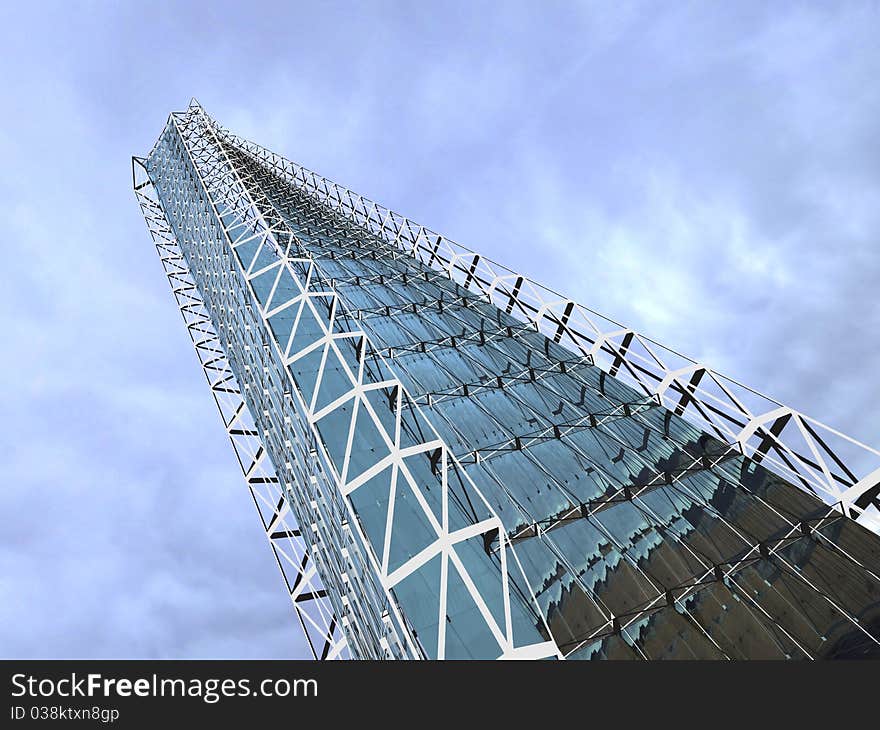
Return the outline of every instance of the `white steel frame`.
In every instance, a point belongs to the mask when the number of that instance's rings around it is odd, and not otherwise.
[[[284,496],[273,466],[267,455],[237,381],[173,232],[157,199],[155,190],[146,172],[143,157],[132,160],[134,190],[172,290],[239,464],[310,650],[315,659],[349,658],[349,652],[310,554],[310,546],[305,540]]]
[[[380,640],[386,657],[421,658],[424,652],[410,629],[394,595],[394,588],[437,556],[441,559],[441,577],[437,599],[438,630],[437,647],[429,647],[432,656],[446,658],[447,582],[452,571],[456,572],[499,648],[493,658],[535,659],[562,656],[553,641],[523,642],[513,634],[511,572],[522,586],[526,581],[501,520],[470,479],[396,376],[375,383],[366,380],[366,358],[383,359],[362,330],[350,327],[353,321],[334,292],[323,285],[311,258],[296,255],[296,235],[281,223],[268,223],[252,193],[226,155],[212,121],[195,102],[186,113],[173,113],[168,121],[183,142],[218,221],[222,221],[217,200],[235,212],[235,222],[222,222],[231,251],[256,237],[279,257],[270,265],[253,271],[259,250],[247,267],[232,256],[257,308],[268,338],[281,362],[288,365],[314,351],[322,350],[322,360],[313,397],[305,394],[287,369],[289,389],[312,431],[317,453],[348,513],[347,525],[365,548],[369,566],[385,593],[390,613],[383,615],[388,631]],[[392,533],[395,494],[403,487],[412,491],[436,537],[420,552],[392,571],[388,559]],[[391,491],[384,544],[372,544],[361,527],[350,496],[378,473],[391,468]],[[489,534],[497,536],[497,548],[492,551],[500,566],[500,585],[491,591],[502,595],[503,613],[499,620],[457,552],[461,543]],[[343,467],[338,472],[318,435],[317,422],[350,402],[353,406]],[[362,473],[348,473],[358,418],[370,419],[390,452]],[[453,528],[447,476],[454,468],[484,517],[463,528]],[[406,460],[430,454],[438,469],[441,491],[441,512],[436,514]],[[350,390],[318,410],[317,399],[329,357],[348,376]],[[298,308],[297,322],[286,343],[278,342],[269,324],[270,317],[287,307]],[[379,389],[394,393],[394,430],[390,433],[366,394]],[[306,309],[320,325],[324,334],[298,350],[293,348],[300,319]],[[422,443],[406,446],[401,444],[401,422],[404,414],[418,414],[423,431],[430,435]],[[265,306],[260,304],[253,287],[253,279],[277,270],[273,292]],[[350,338],[360,343],[358,361],[353,367],[340,348],[340,341]],[[297,292],[278,302],[275,291],[282,276],[293,282]],[[329,621],[328,628],[341,624],[344,634],[357,619],[356,611]],[[355,609],[359,599],[356,590],[340,597],[346,610]],[[312,551],[320,553],[321,535],[316,524],[310,538]],[[230,234],[230,228],[245,222],[251,231],[237,237]],[[152,232],[157,211],[148,206],[144,211]],[[545,622],[539,608],[531,596],[532,609],[540,622]],[[278,474],[283,483],[291,477],[282,468]],[[250,437],[260,440],[256,430]],[[543,634],[550,635],[545,623]],[[386,362],[384,368],[393,373]]]
[[[631,386],[725,442],[874,531],[880,533],[880,451],[771,398],[546,287],[407,218],[261,146],[237,136],[216,124],[217,135],[293,186],[453,280],[524,322],[529,322],[549,338],[585,356],[614,377]]]
[[[364,563],[384,595],[379,655],[353,637],[352,629],[376,633],[365,617],[372,611],[356,586],[340,592],[340,576],[329,576],[321,530],[331,529],[314,512],[303,513],[290,464],[275,469],[154,188],[141,157],[133,160],[135,192],[226,428],[313,655],[317,658],[368,656],[415,659],[426,655],[395,598],[394,588],[438,555],[442,561],[437,645],[428,654],[445,658],[446,583],[450,570],[457,571],[498,645],[498,658],[562,657],[553,641],[519,644],[512,631],[510,575],[524,578],[512,544],[522,535],[508,535],[499,519],[394,372],[338,298],[332,281],[326,281],[291,229],[280,219],[266,219],[267,204],[226,153],[228,146],[339,214],[412,256],[643,393],[649,403],[659,403],[852,518],[880,533],[880,452],[700,364],[284,158],[223,129],[193,100],[187,112],[171,114],[168,124],[181,139],[217,220],[221,221],[229,252],[278,361],[284,364],[290,392],[311,438],[313,454],[345,508],[345,533],[362,549]],[[395,497],[400,488],[413,492],[437,539],[395,570],[389,564]],[[505,616],[498,621],[455,550],[460,542],[495,533]],[[360,523],[350,495],[386,469],[392,474],[384,542],[372,544]],[[486,517],[458,530],[450,527],[447,477],[451,470],[464,479]],[[358,419],[368,419],[383,438],[389,453],[358,474],[349,473]],[[352,408],[342,469],[337,469],[319,436],[318,423],[348,404]],[[442,485],[442,509],[434,511],[406,460],[429,454],[438,466]],[[320,351],[319,377],[311,395],[302,391],[286,367]],[[350,387],[331,402],[319,405],[323,375],[331,365],[347,376]],[[429,437],[414,446],[401,445],[402,414],[416,414]],[[296,324],[284,343],[275,337],[269,319],[288,308],[296,311]],[[368,397],[380,390],[393,396],[394,426],[389,430]],[[303,312],[321,324],[322,335],[294,346]],[[253,281],[272,275],[274,283],[267,302],[260,304]],[[367,375],[367,358],[380,361],[391,376],[373,381]],[[253,258],[241,263],[234,251],[258,239],[260,246]],[[356,363],[342,351],[344,340],[358,342]],[[279,283],[284,278],[295,285],[294,293],[280,297]],[[269,265],[255,266],[264,249],[276,257]],[[235,214],[220,216],[218,201]]]

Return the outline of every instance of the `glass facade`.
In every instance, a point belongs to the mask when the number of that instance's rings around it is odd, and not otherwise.
[[[880,657],[880,538],[827,503],[762,465],[759,458],[692,424],[654,394],[633,387],[591,356],[550,335],[503,307],[381,235],[373,225],[296,182],[283,166],[221,130],[197,105],[173,116],[145,163],[150,182],[213,323],[291,511],[307,537],[321,583],[351,656],[363,658],[795,658]]]

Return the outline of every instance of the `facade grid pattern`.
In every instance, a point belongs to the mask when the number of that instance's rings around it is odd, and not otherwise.
[[[880,453],[617,324],[219,127],[195,101],[186,112],[173,113],[150,156],[135,159],[136,192],[315,658],[407,658],[709,658],[878,656],[880,649],[880,542],[868,528],[876,528]]]

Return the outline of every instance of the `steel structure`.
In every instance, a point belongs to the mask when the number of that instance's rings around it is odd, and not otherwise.
[[[880,655],[880,540],[871,531],[880,527],[880,453],[791,409],[222,128],[194,100],[186,111],[173,113],[150,155],[134,159],[134,188],[312,652],[316,658],[811,657]]]

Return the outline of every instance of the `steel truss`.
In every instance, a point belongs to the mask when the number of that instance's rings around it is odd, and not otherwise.
[[[155,189],[147,174],[144,158],[132,159],[134,190],[163,267],[239,464],[310,650],[315,659],[348,658],[350,654],[310,554],[310,545],[306,542],[285,498],[274,468],[266,453],[251,414],[190,270],[156,195]]]
[[[820,422],[564,296],[389,209],[267,149],[217,126],[217,135],[252,160],[320,204],[330,208],[399,251],[409,254],[520,321],[532,323],[551,340],[587,357],[616,378],[650,396],[658,396],[660,404],[731,445],[745,455],[822,499],[875,532],[880,532],[880,452]],[[389,255],[385,251],[375,253],[376,258]],[[425,307],[438,306],[435,302],[425,302]],[[381,308],[366,315],[382,314]]]
[[[357,656],[446,658],[447,648],[446,625],[456,610],[446,584],[455,574],[498,648],[486,658],[540,658],[560,656],[557,646],[537,632],[523,634],[522,622],[515,619],[526,610],[538,626],[543,620],[534,599],[525,598],[521,587],[525,581],[501,522],[378,353],[332,291],[324,283],[295,236],[241,180],[208,116],[195,104],[185,113],[172,113],[159,144],[175,148],[194,172],[186,183],[175,180],[166,196],[193,183],[199,188],[198,199],[212,218],[202,222],[199,211],[180,210],[180,218],[195,218],[198,228],[220,223],[226,260],[232,265],[233,277],[246,286],[250,308],[260,317],[262,341],[286,367],[318,354],[317,381],[308,389],[285,369],[287,391],[297,415],[308,427],[315,472],[324,475],[333,492],[310,500],[288,463],[273,476],[288,488],[287,505],[303,524],[301,512],[309,504],[319,512],[322,499],[337,500],[344,510],[343,525],[352,539],[340,553],[351,563],[362,557],[384,596],[381,635],[379,652],[362,642],[354,651]],[[338,557],[338,547],[322,545],[322,514],[315,514],[307,541],[319,560],[322,580],[332,582],[334,591],[311,591],[315,597],[342,598],[326,627],[341,626],[350,650],[363,630],[370,631],[370,610],[380,603],[363,599],[364,586],[351,585],[351,573],[335,571],[331,560]],[[436,596],[437,644],[418,639],[401,612],[397,593],[409,578],[434,559],[440,559],[440,586]],[[400,501],[411,494],[434,535],[421,550],[398,565],[390,557],[395,517],[395,494]],[[390,479],[386,534],[381,540],[365,532],[351,503],[352,495],[384,475]],[[355,435],[366,421],[381,437],[387,453],[366,468],[354,466]],[[347,414],[349,435],[344,454],[331,454],[320,429],[325,418]],[[440,495],[439,504],[416,475],[419,460],[430,461]],[[380,394],[394,404],[393,424],[377,413],[372,395]],[[281,339],[273,328],[274,317],[295,312],[295,324]],[[347,380],[329,399],[322,388],[331,368]],[[263,425],[247,433],[253,440],[264,434],[256,453],[272,452],[266,438],[273,428]],[[256,281],[272,279],[269,293],[257,294]],[[489,534],[497,545],[491,553],[481,548]],[[304,330],[307,323],[319,325],[319,332]],[[242,252],[256,242],[256,250],[245,256]],[[144,208],[149,225],[155,211]],[[295,527],[284,532],[305,538]],[[487,563],[475,574],[474,561]]]
[[[326,587],[304,593],[315,600],[342,596],[330,609],[329,636],[340,626],[353,656],[445,657],[446,578],[454,571],[462,577],[503,657],[568,656],[599,638],[635,633],[646,617],[673,605],[724,654],[684,606],[687,598],[720,582],[739,590],[751,612],[773,618],[749,594],[741,570],[770,558],[785,574],[799,574],[786,555],[792,544],[811,540],[825,545],[877,579],[874,572],[823,534],[845,514],[876,530],[879,453],[546,289],[366,199],[222,129],[194,102],[186,113],[172,114],[165,134],[178,139],[214,221],[219,221],[228,276],[244,283],[260,350],[272,351],[285,366],[285,392],[305,429],[295,434],[297,442],[308,443],[311,461],[305,472],[278,458],[277,437],[260,416],[239,431],[256,440],[253,454],[268,454],[281,469],[271,475],[295,521],[312,529],[291,534],[304,542]],[[672,484],[750,546],[741,556],[719,564],[691,549],[672,525],[658,527],[683,544],[704,571],[678,584],[657,589],[657,596],[626,612],[611,611],[591,594],[607,622],[568,643],[515,640],[509,606],[536,600],[521,590],[522,573],[512,545],[536,538],[552,543],[553,531],[574,520],[586,519],[626,500],[659,524],[642,496]],[[600,430],[621,458],[644,462],[638,448],[613,427],[618,423],[648,428],[645,416],[660,404],[668,410],[661,429],[668,440],[671,414],[681,415],[718,438],[692,454],[685,443],[681,458],[660,468],[648,462],[632,484],[618,484],[610,473],[598,474],[609,485],[604,496],[519,525],[509,533],[462,466],[486,463],[513,451],[527,451],[586,429]],[[546,412],[562,415],[564,406],[548,402],[557,373],[569,374],[580,389],[581,407],[587,387],[605,398],[605,373],[636,388],[636,396],[574,419],[561,415],[550,425],[515,433],[510,439],[457,454],[441,438],[421,409],[460,396],[476,397],[495,388],[514,392],[521,383],[547,383]],[[824,513],[790,523],[786,533],[769,540],[749,539],[687,484],[687,475],[713,470],[724,479],[726,465],[745,454],[830,504]],[[446,390],[408,392],[394,374],[396,359],[464,345],[490,348],[502,338],[521,341],[525,349],[543,347],[551,365],[533,364],[530,351],[521,366]],[[431,310],[445,311],[464,324],[460,335],[376,348],[359,324],[374,317],[396,318]],[[314,222],[331,240],[306,247],[274,207],[252,165],[337,215]],[[436,644],[415,634],[396,593],[429,562],[440,556],[442,563]],[[389,549],[395,526],[394,496],[413,493],[434,533],[431,543],[401,566],[390,564]],[[488,605],[486,588],[467,578],[455,551],[477,538],[499,575],[506,613],[501,621]],[[378,538],[362,525],[351,501],[380,475],[391,473],[385,535]],[[413,285],[426,299],[346,310],[336,290]],[[324,278],[316,258],[364,258],[377,260],[377,275]],[[333,565],[334,547],[321,543],[333,515],[322,513],[323,499],[336,500],[347,536],[344,567]],[[378,430],[388,454],[361,471],[352,467],[363,422]],[[425,458],[442,488],[441,509],[432,508],[429,494],[407,466],[411,457]],[[334,454],[320,434],[324,419],[344,417],[349,438],[342,454]],[[864,634],[857,617],[838,606],[834,593],[799,576],[807,585]],[[448,514],[472,499],[477,505],[466,527],[452,531]],[[384,632],[378,651],[363,640],[362,631],[379,637],[369,606],[381,603]],[[321,392],[332,372],[342,373],[347,383],[327,395]],[[571,358],[550,357],[545,337],[575,353]],[[347,587],[349,577],[363,572],[376,578],[376,585]],[[297,368],[315,373],[317,380],[310,389],[289,373]],[[781,627],[778,634],[805,656],[812,652]],[[302,489],[303,472],[317,474],[317,488]],[[594,383],[584,373],[593,363],[604,369]],[[377,406],[377,399],[394,413],[390,425]],[[623,546],[607,536],[626,562],[633,560]],[[448,284],[436,297],[431,285],[438,277]],[[413,260],[432,267],[413,277]],[[370,241],[366,250],[342,241],[346,239]],[[303,332],[304,322],[320,323],[319,332]],[[289,330],[277,328],[285,317],[293,322]],[[160,207],[143,211],[148,222]],[[521,323],[503,321],[501,310]],[[559,553],[555,557],[570,570],[566,557]],[[538,626],[548,620],[538,609]]]

